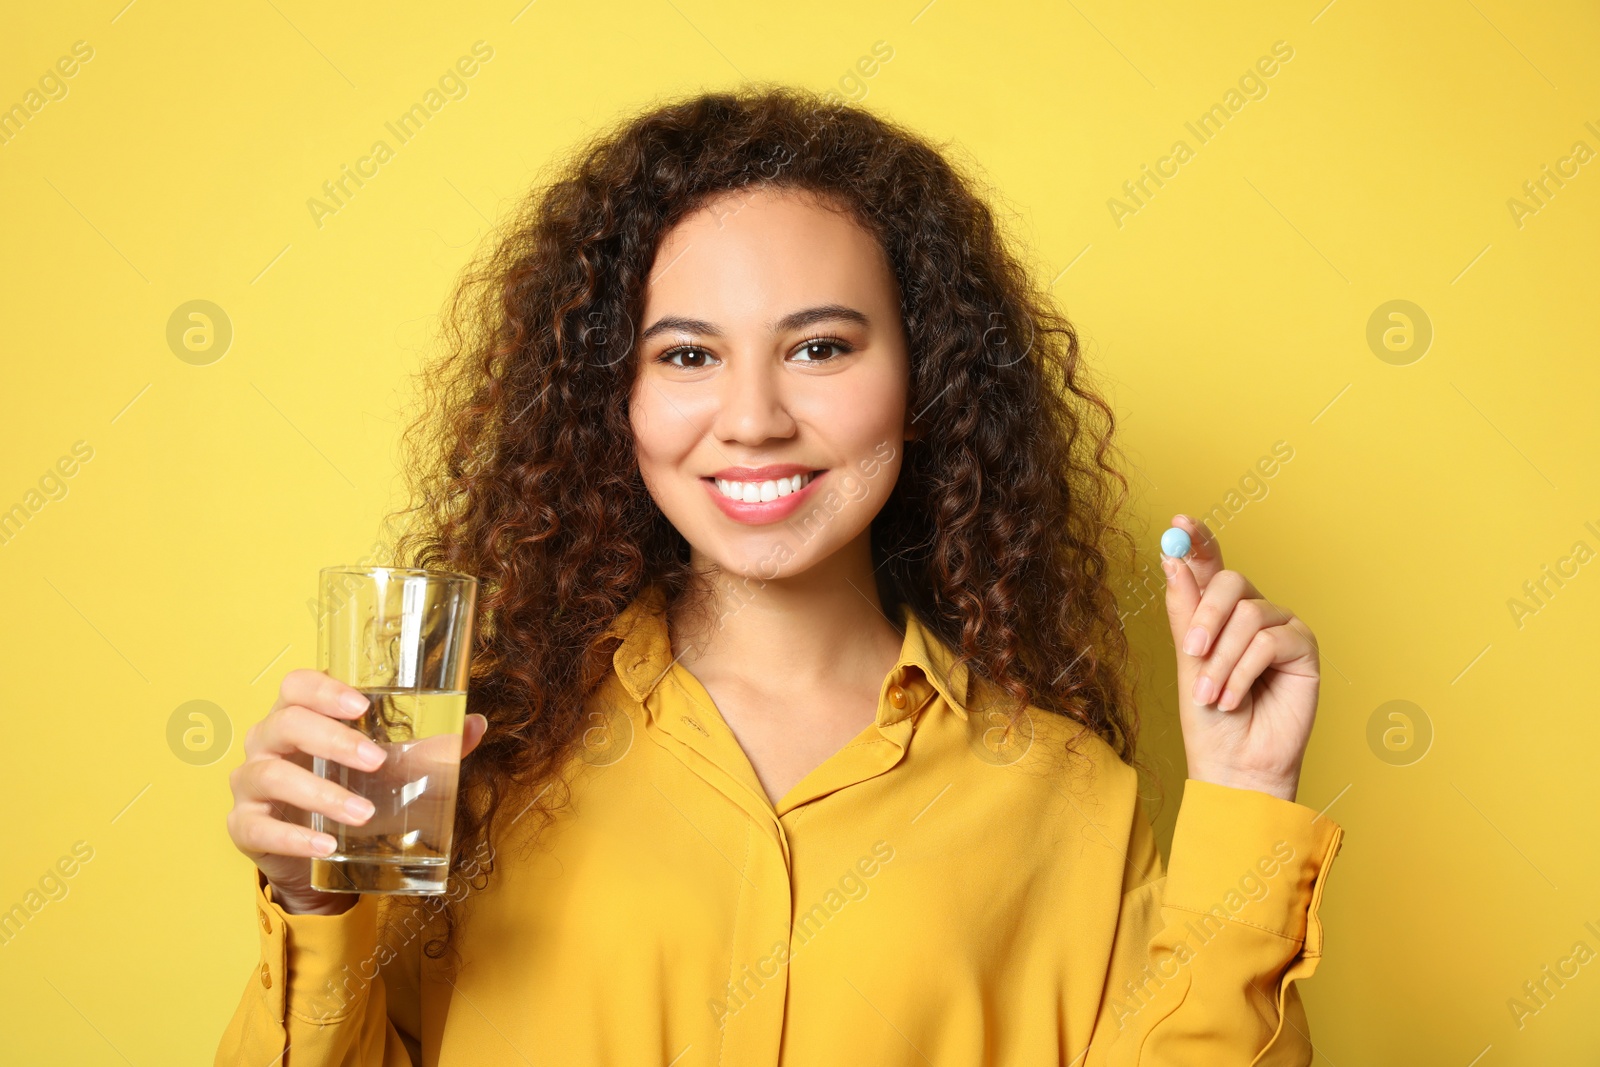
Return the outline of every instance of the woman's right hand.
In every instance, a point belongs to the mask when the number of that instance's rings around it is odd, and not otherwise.
[[[357,894],[316,891],[309,886],[310,857],[328,855],[336,847],[333,837],[297,823],[289,812],[294,809],[318,813],[350,826],[360,826],[373,814],[371,803],[309,769],[311,757],[320,757],[369,773],[383,764],[384,751],[342,720],[358,719],[367,709],[369,701],[356,690],[318,670],[296,669],[284,676],[277,701],[267,715],[247,731],[244,741],[245,761],[229,775],[235,804],[227,816],[227,828],[234,845],[256,865],[274,887],[274,897],[288,913],[336,914],[349,909],[360,899]],[[464,722],[461,754],[463,758],[477,746],[488,725],[483,715],[472,714]]]

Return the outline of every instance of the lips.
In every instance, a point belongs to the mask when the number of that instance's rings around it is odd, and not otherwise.
[[[757,525],[780,521],[796,511],[813,492],[813,486],[828,472],[812,470],[795,463],[757,468],[729,467],[711,477],[701,479],[715,503],[728,517],[745,524]]]

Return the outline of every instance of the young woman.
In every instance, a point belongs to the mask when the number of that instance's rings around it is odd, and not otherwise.
[[[1231,569],[1205,524],[1176,516],[1196,547],[1166,570],[1188,781],[1165,871],[1139,796],[1126,646],[1109,580],[1128,537],[1112,522],[1127,485],[1110,463],[1111,409],[1084,383],[1076,336],[1008,250],[974,187],[925,141],[867,112],[790,90],[747,90],[662,106],[599,138],[540,193],[463,285],[447,359],[427,374],[432,406],[418,426],[433,461],[413,464],[424,522],[400,541],[410,561],[483,578],[449,895],[429,898],[319,894],[308,887],[309,856],[327,851],[294,809],[360,825],[368,813],[304,767],[313,755],[372,770],[351,727],[362,699],[321,672],[291,671],[271,712],[248,732],[227,828],[253,864],[262,955],[218,1051],[218,1064],[388,1065],[1163,1064],[1308,1063],[1312,1052],[1296,981],[1313,973],[1323,949],[1317,906],[1342,829],[1294,799],[1320,685],[1317,645],[1305,625]]]

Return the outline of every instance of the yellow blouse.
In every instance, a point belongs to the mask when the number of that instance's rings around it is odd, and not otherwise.
[[[342,915],[289,915],[256,876],[260,955],[215,1057],[218,1065],[479,1067],[488,1064],[761,1067],[765,1065],[1225,1065],[1311,1063],[1309,1027],[1294,980],[1313,974],[1324,949],[1317,906],[1344,831],[1327,816],[1261,792],[1187,780],[1165,874],[1131,769],[1092,734],[1078,737],[1079,756],[1061,754],[1077,724],[1034,708],[1021,729],[1006,730],[998,689],[954,664],[954,652],[905,608],[902,654],[882,684],[876,721],[773,804],[703,686],[672,656],[660,590],[650,589],[618,618],[614,670],[591,698],[594,726],[570,768],[571,804],[528,850],[530,819],[497,830],[495,872],[484,889],[453,888],[469,909],[458,933],[464,965],[451,983],[421,950],[431,907],[368,894]]]

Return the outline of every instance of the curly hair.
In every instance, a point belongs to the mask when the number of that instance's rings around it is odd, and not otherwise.
[[[546,824],[566,800],[562,770],[581,742],[589,698],[608,672],[616,638],[605,630],[645,587],[660,582],[674,605],[692,586],[687,543],[654,504],[638,470],[627,405],[636,369],[632,343],[658,241],[673,225],[717,195],[756,185],[808,192],[843,208],[882,244],[898,282],[910,361],[908,404],[918,429],[890,498],[871,525],[871,546],[884,610],[904,602],[982,678],[1016,703],[1073,718],[1133,764],[1138,723],[1127,676],[1129,652],[1109,578],[1132,541],[1113,519],[1128,497],[1128,481],[1112,464],[1112,409],[1083,379],[1077,334],[1009,249],[977,185],[927,140],[864,109],[798,89],[769,85],[705,94],[655,107],[599,134],[539,184],[464,273],[447,308],[444,354],[420,372],[424,408],[405,436],[418,461],[406,464],[416,521],[395,547],[409,565],[469,572],[482,580],[471,671],[471,706],[489,719],[486,738],[463,763],[451,861],[457,870],[490,839],[506,797],[535,797],[525,811]],[[446,907],[444,932],[424,949],[434,959],[453,948],[457,920]],[[476,870],[475,889],[494,870],[493,858]]]

